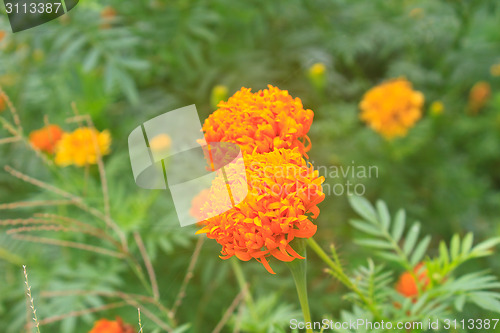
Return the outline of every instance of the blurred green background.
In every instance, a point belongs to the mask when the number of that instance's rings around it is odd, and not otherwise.
[[[317,166],[377,166],[378,177],[363,179],[327,178],[327,183],[362,183],[368,200],[385,199],[392,212],[404,207],[412,220],[421,220],[423,231],[434,236],[430,254],[434,253],[439,240],[449,240],[453,233],[474,232],[477,241],[500,233],[500,79],[490,68],[500,62],[500,3],[496,0],[373,0],[264,1],[198,0],[84,1],[62,18],[27,31],[11,34],[5,12],[0,18],[0,30],[8,32],[0,42],[0,84],[17,107],[26,132],[44,127],[44,115],[67,131],[76,128],[64,120],[72,115],[71,102],[75,102],[81,113],[90,113],[98,130],[109,129],[113,138],[112,153],[105,159],[110,189],[112,215],[128,234],[137,230],[143,235],[158,276],[162,301],[171,306],[182,282],[196,242],[195,227],[180,228],[168,192],[142,190],[135,186],[128,157],[127,136],[137,125],[164,112],[195,103],[203,118],[213,111],[213,87],[226,85],[230,95],[244,86],[256,91],[272,84],[288,91],[316,113],[309,135],[313,145],[308,157]],[[27,264],[40,318],[107,304],[108,298],[93,296],[46,298],[39,294],[47,290],[120,290],[139,293],[145,292],[127,265],[119,260],[70,249],[16,241],[5,234],[5,227],[0,234],[0,333],[20,332],[27,318],[21,264]],[[190,323],[187,333],[212,331],[239,290],[229,262],[218,259],[220,247],[213,241],[206,241],[177,317],[180,324]],[[385,79],[404,76],[427,98],[422,118],[406,137],[389,142],[360,122],[358,104],[365,92]],[[290,318],[301,317],[292,279],[284,264],[273,262],[277,276],[268,275],[259,263],[241,263],[263,319],[260,325],[270,332],[285,332]],[[98,170],[92,168],[86,182],[83,169],[47,167],[22,144],[0,145],[0,166],[7,164],[30,175],[79,194],[85,186],[87,203],[101,206]],[[368,252],[351,243],[355,233],[346,221],[354,215],[345,196],[330,195],[320,206],[317,241],[322,244],[337,243],[343,260],[350,268],[365,262]],[[323,272],[323,265],[311,254],[309,266],[309,291],[313,317],[335,316],[351,306],[341,298],[346,291]],[[97,318],[120,316],[132,325],[137,322],[136,310],[131,307],[75,317],[42,327],[42,332],[88,332]],[[55,199],[51,195],[0,170],[0,204],[21,200]],[[491,85],[491,96],[477,115],[466,112],[470,88],[481,80]],[[325,85],[315,83],[308,73],[315,62],[325,64]],[[0,219],[29,216],[41,209],[0,210]],[[500,262],[497,255],[475,264],[500,274]],[[44,209],[92,221],[80,212],[64,208]],[[445,107],[442,115],[428,112],[433,101],[441,101]],[[471,306],[465,313],[465,317],[492,316]],[[60,234],[60,239],[93,242],[82,235]],[[147,323],[144,331],[153,332],[154,323]],[[243,318],[244,325],[253,325],[250,318]],[[0,137],[6,137],[8,132],[0,130]],[[242,331],[260,331],[253,327]]]

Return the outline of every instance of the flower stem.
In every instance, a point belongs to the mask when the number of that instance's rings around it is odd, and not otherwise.
[[[235,257],[230,259],[233,270],[235,274],[236,279],[240,288],[240,290],[244,292],[244,298],[247,305],[250,311],[251,316],[256,320],[258,318],[253,298],[249,290],[249,285],[246,280],[243,273],[241,266],[238,259]]]
[[[381,315],[376,307],[373,303],[373,301],[367,298],[352,281],[347,275],[344,271],[338,260],[337,254],[334,247],[332,247],[333,254],[335,261],[331,259],[312,237],[307,239],[307,243],[310,247],[330,268],[339,281],[345,285],[349,289],[355,293],[363,303],[367,306],[370,311],[374,315],[375,319],[380,319]]]
[[[305,259],[295,259],[287,264],[292,274],[294,280],[298,295],[305,322],[310,324],[311,318],[308,299],[307,292],[307,258]],[[302,239],[296,239],[294,242],[294,248],[297,253],[306,258],[306,242]],[[309,333],[313,333],[312,329],[307,329],[306,332]]]

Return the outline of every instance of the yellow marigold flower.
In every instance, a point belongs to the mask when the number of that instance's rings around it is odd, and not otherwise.
[[[430,106],[429,110],[431,115],[433,116],[437,116],[441,115],[444,111],[444,104],[440,101],[434,101]]]
[[[227,86],[223,85],[216,85],[212,90],[210,98],[212,108],[217,108],[219,102],[226,100],[228,97],[228,90]]]
[[[385,82],[369,90],[364,96],[359,106],[361,110],[360,118],[365,122],[373,129],[387,139],[391,139],[395,137],[402,137],[406,135],[409,128],[413,127],[420,118],[422,113],[421,109],[424,102],[424,97],[421,92],[413,90],[410,82],[403,78],[399,78]]]
[[[101,319],[95,322],[94,326],[89,333],[136,333],[133,327],[129,325],[123,323],[122,319],[118,317],[115,321],[105,319]]]
[[[410,11],[409,15],[411,18],[415,18],[418,19],[423,17],[424,13],[423,9],[421,8],[414,8]]]
[[[476,113],[485,106],[488,101],[491,94],[491,89],[489,83],[484,81],[480,81],[475,84],[470,90],[468,108],[472,113]]]
[[[98,152],[102,156],[106,155],[110,153],[111,137],[109,131],[106,130],[101,132],[87,127],[77,128],[73,133],[64,133],[56,148],[56,154],[55,163],[60,166],[67,166],[73,164],[77,166],[84,166],[97,163],[97,156]]]
[[[161,154],[169,150],[171,146],[172,141],[170,137],[166,134],[160,134],[156,136],[149,142],[150,149],[154,152]]]
[[[267,260],[272,257],[282,261],[289,262],[297,258],[304,259],[288,244],[295,238],[311,238],[315,233],[318,227],[310,221],[319,215],[317,204],[325,199],[321,184],[324,180],[313,167],[304,160],[298,146],[293,149],[277,149],[271,152],[262,154],[248,154],[244,156],[247,172],[248,194],[242,199],[242,193],[232,193],[235,202],[241,202],[224,213],[207,219],[201,223],[205,226],[196,233],[206,233],[207,237],[216,240],[222,247],[220,258],[227,259],[234,256],[244,261],[255,259],[262,264],[270,273],[274,274]],[[224,177],[217,177],[212,184],[207,200],[201,209],[202,216],[208,216],[220,206],[227,207],[226,197],[217,194],[228,190]],[[228,184],[241,180],[237,171],[230,166],[225,168]],[[233,189],[242,187],[229,185]]]
[[[285,148],[289,149],[296,148],[307,157],[306,152],[310,150],[310,142],[307,135],[313,120],[314,113],[310,110],[304,109],[301,100],[290,96],[288,92],[269,85],[267,89],[252,93],[251,89],[243,88],[237,92],[225,102],[220,102],[217,110],[210,115],[204,123],[203,128],[207,142],[228,142],[238,144],[245,153],[264,153],[272,151],[277,148]],[[309,143],[307,147],[304,143]]]
[[[490,71],[491,75],[496,77],[499,76],[500,76],[500,63],[497,64],[493,65],[492,65],[490,69]]]
[[[325,64],[321,63],[315,63],[309,68],[308,75],[309,79],[316,89],[321,91],[325,87],[326,81],[326,68]]]

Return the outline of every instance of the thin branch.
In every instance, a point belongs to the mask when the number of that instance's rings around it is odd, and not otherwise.
[[[127,300],[128,303],[136,308],[141,308],[142,313],[143,313],[160,327],[166,331],[170,333],[172,333],[173,329],[166,323],[160,319],[145,307],[141,307],[141,305],[137,302],[133,300]]]
[[[33,242],[45,244],[53,245],[78,249],[118,258],[126,258],[126,254],[114,251],[103,248],[75,242],[59,240],[57,239],[41,237],[16,234],[13,234],[12,237],[16,239]]]
[[[138,317],[139,327],[140,329],[138,333],[142,333],[143,331],[142,323],[141,320],[141,316],[140,307],[137,308],[138,312]]]
[[[77,317],[88,314],[107,310],[121,307],[129,305],[127,302],[118,302],[96,307],[77,311],[73,311],[65,314],[53,316],[40,321],[40,326],[45,325],[60,321],[70,317]]]
[[[187,286],[189,282],[193,276],[193,272],[201,250],[205,237],[199,237],[196,246],[190,261],[187,272],[185,276],[178,294],[174,303],[171,314],[171,317],[174,318],[177,310],[181,304],[186,292]]]
[[[40,333],[39,324],[37,316],[35,307],[34,306],[34,302],[31,291],[31,287],[29,284],[27,272],[26,265],[23,265],[23,268],[25,280],[26,290],[26,294],[30,301],[30,306],[32,310],[33,314],[33,320],[35,324],[36,330],[37,328],[37,333]]]
[[[15,137],[11,137],[0,139],[0,145],[4,144],[17,142],[22,140],[23,139],[18,136],[13,136]]]
[[[38,201],[24,201],[1,204],[0,205],[0,210],[9,210],[21,208],[31,207],[46,206],[50,206],[69,205],[74,204],[74,201],[70,200],[42,200]]]
[[[234,312],[237,306],[241,303],[244,298],[246,293],[247,293],[247,288],[241,290],[235,298],[227,310],[224,314],[220,321],[217,325],[212,332],[213,333],[219,333],[223,328]]]
[[[122,230],[118,226],[115,221],[98,210],[94,208],[90,207],[79,197],[54,186],[39,180],[31,177],[18,171],[7,165],[6,164],[5,170],[13,176],[26,182],[41,188],[59,195],[70,200],[75,205],[81,209],[89,213],[102,220],[111,228],[115,231],[120,238],[122,247],[124,251],[128,253],[128,248],[125,236]]]
[[[139,249],[145,265],[149,276],[153,293],[154,298],[158,300],[160,296],[159,295],[159,290],[155,272],[149,256],[146,249],[143,241],[139,233],[138,232],[134,232],[134,237]]]
[[[2,98],[6,103],[9,108],[13,118],[14,122],[18,129],[19,133],[23,133],[23,130],[19,116],[16,109],[8,96],[4,91],[0,85],[0,98]]]
[[[54,223],[50,220],[40,219],[30,218],[26,218],[28,219],[10,219],[0,220],[0,226],[15,226],[20,225],[39,224],[45,224]]]
[[[44,298],[59,297],[77,296],[84,295],[95,295],[105,297],[114,297],[119,298],[125,300],[135,299],[139,301],[152,304],[158,307],[161,311],[166,312],[170,311],[152,297],[143,295],[126,293],[119,291],[97,291],[93,290],[89,291],[81,290],[67,290],[65,291],[44,291],[39,295]]]

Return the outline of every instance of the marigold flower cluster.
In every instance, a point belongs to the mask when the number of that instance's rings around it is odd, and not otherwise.
[[[253,258],[262,263],[269,272],[274,273],[266,258],[272,256],[281,261],[289,262],[296,258],[303,259],[289,244],[294,238],[309,238],[315,234],[317,227],[310,221],[318,216],[319,210],[317,206],[325,197],[321,185],[324,180],[313,167],[305,162],[298,148],[291,149],[277,149],[269,153],[245,155],[245,165],[247,165],[247,179],[250,189],[246,199],[232,209],[221,215],[206,219],[204,227],[197,233],[206,233],[208,238],[214,239],[222,245],[221,258],[228,259],[234,255],[245,262]],[[227,205],[227,202],[217,202],[224,196],[218,195],[226,190],[224,178],[220,176],[210,190],[208,201],[201,211],[210,211],[220,205]],[[237,179],[229,166],[226,171],[229,184],[233,179]],[[238,193],[232,195],[238,198]]]
[[[269,85],[267,89],[252,93],[250,88],[243,88],[237,92],[225,102],[220,102],[217,110],[206,119],[203,128],[207,142],[228,142],[240,145],[245,153],[266,153],[278,148],[284,148],[289,149],[296,148],[307,157],[306,153],[310,148],[309,139],[307,135],[313,120],[313,111],[304,108],[300,99],[291,97],[288,92]]]
[[[89,333],[136,333],[133,327],[129,325],[123,323],[122,319],[118,317],[115,321],[113,321],[106,319],[101,319],[95,322],[94,326]]]
[[[225,102],[221,102],[218,109],[205,122],[203,128],[207,142],[229,142],[238,144],[244,152],[243,156],[246,172],[246,184],[234,184],[242,181],[240,175],[242,168],[238,165],[229,165],[225,168],[225,173],[215,178],[210,189],[201,193],[194,199],[191,214],[206,219],[201,222],[202,228],[197,233],[205,233],[208,238],[216,240],[222,247],[220,258],[225,259],[235,256],[244,262],[254,259],[263,264],[268,272],[275,274],[268,261],[273,258],[286,262],[304,258],[295,251],[290,244],[296,238],[309,238],[315,234],[317,227],[312,221],[319,215],[318,205],[325,197],[321,185],[324,180],[313,167],[305,161],[303,156],[311,148],[304,145],[304,141],[309,141],[307,133],[312,123],[313,115],[312,110],[305,110],[300,99],[291,97],[288,93],[270,85],[268,89],[252,94],[249,89],[243,88]],[[222,207],[234,207],[221,214],[216,214]],[[233,190],[230,197],[220,193],[227,193],[228,187]],[[234,206],[230,202],[240,202]]]
[[[424,101],[424,97],[422,93],[412,89],[411,83],[405,79],[400,78],[385,82],[369,90],[364,96],[359,106],[361,110],[360,118],[370,126],[374,130],[379,133],[387,139],[391,139],[395,137],[402,137],[406,135],[408,130],[421,118]]]
[[[66,166],[70,165],[83,166],[96,164],[98,155],[103,156],[110,153],[111,137],[107,130],[100,132],[95,129],[87,127],[81,127],[70,133],[65,132],[57,125],[50,124],[38,130],[31,132],[29,136],[30,144],[36,149],[51,155],[55,153],[55,163],[60,166]]]

